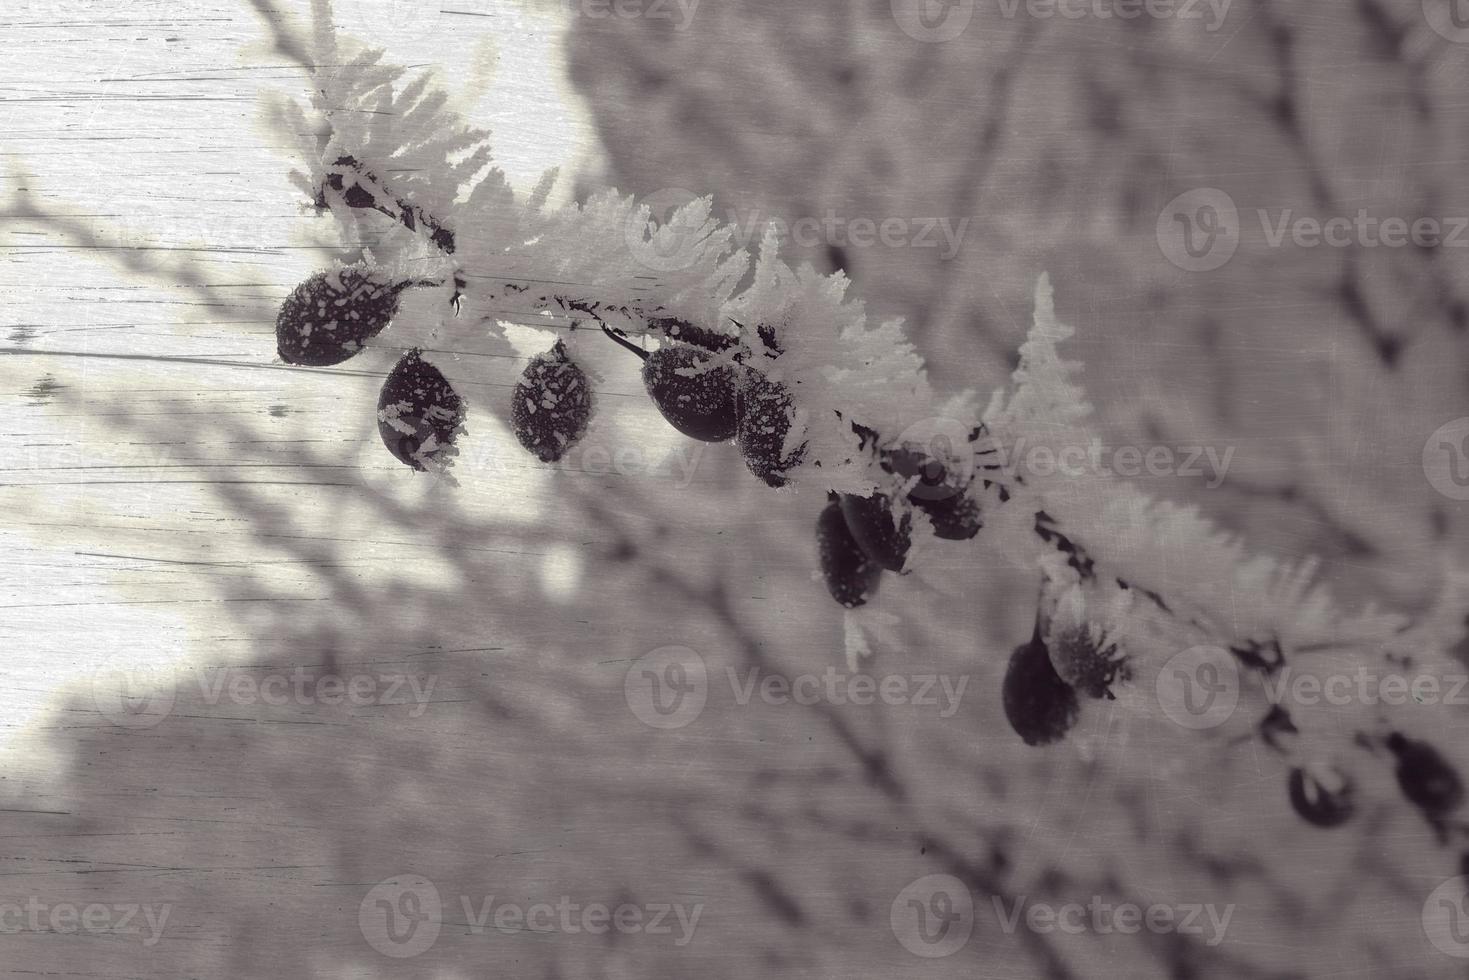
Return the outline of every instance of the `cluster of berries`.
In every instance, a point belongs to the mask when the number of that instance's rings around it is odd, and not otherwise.
[[[1081,694],[1094,698],[1111,697],[1110,688],[1115,681],[1127,679],[1127,660],[1116,644],[1074,624],[1058,625],[1039,614],[1031,639],[1013,650],[1002,685],[1003,710],[1010,726],[1027,745],[1042,746],[1062,741],[1081,719]],[[1464,806],[1466,795],[1462,780],[1452,765],[1431,744],[1394,732],[1366,747],[1386,749],[1393,762],[1399,791],[1441,834],[1445,834],[1453,814]],[[1319,828],[1333,828],[1345,824],[1358,810],[1356,787],[1350,776],[1335,765],[1319,764],[1294,765],[1287,778],[1287,794],[1294,811],[1305,821]],[[1269,719],[1265,726],[1280,732],[1296,731],[1287,716]]]
[[[785,486],[789,470],[804,461],[807,447],[796,428],[793,394],[788,386],[751,366],[751,347],[732,335],[717,333],[670,317],[649,320],[649,329],[665,338],[656,351],[644,351],[604,324],[607,336],[642,359],[641,379],[653,403],[676,430],[699,441],[722,442],[734,439],[750,471],[771,487]],[[584,399],[571,399],[562,411],[562,391],[585,388],[585,376],[559,346],[550,353],[552,364],[531,363],[515,391],[514,428],[522,444],[545,462],[556,461],[585,431],[591,407]],[[768,330],[758,334],[766,346],[774,341]],[[549,404],[558,410],[543,413],[540,406]]]
[[[751,347],[733,335],[717,333],[671,318],[654,318],[648,327],[664,339],[656,351],[645,352],[604,326],[609,336],[644,359],[642,378],[649,395],[671,425],[692,438],[715,443],[734,439],[751,472],[773,488],[786,485],[788,471],[805,460],[807,445],[800,437],[791,388],[753,366]],[[353,357],[388,326],[399,309],[400,294],[414,282],[382,282],[360,266],[316,274],[297,287],[283,303],[276,321],[277,348],[282,360],[295,365],[331,366]],[[456,452],[454,441],[465,420],[465,404],[442,374],[415,349],[404,355],[383,386],[378,409],[379,431],[394,457],[417,470],[442,470]],[[586,434],[595,404],[587,375],[559,341],[551,349],[532,359],[515,387],[510,415],[519,443],[543,462],[556,462]],[[771,330],[757,329],[760,346],[778,353]]]
[[[1457,771],[1432,744],[1394,732],[1380,741],[1393,759],[1397,784],[1402,794],[1441,835],[1445,835],[1452,816],[1465,803],[1465,789]],[[1294,766],[1288,778],[1288,794],[1293,808],[1302,819],[1317,827],[1332,828],[1345,824],[1357,811],[1356,787],[1349,775],[1332,764]]]
[[[875,593],[883,571],[903,573],[912,543],[915,511],[926,515],[937,538],[960,541],[973,539],[983,527],[983,508],[970,494],[969,481],[954,473],[935,455],[915,446],[904,445],[879,451],[880,467],[888,477],[886,485],[870,495],[832,494],[818,518],[816,533],[822,573],[831,596],[848,609],[861,606]]]
[[[277,314],[276,331],[278,353],[285,362],[296,365],[329,366],[340,364],[364,350],[367,342],[385,330],[397,313],[402,292],[416,283],[407,281],[385,283],[358,266],[314,274],[292,291]],[[419,471],[442,469],[457,451],[454,444],[466,418],[466,404],[438,369],[422,358],[422,351],[414,348],[402,356],[382,385],[378,406],[379,432],[386,447],[400,461]]]
[[[780,487],[806,454],[789,386],[758,369],[755,354],[780,355],[773,332],[761,326],[749,340],[668,318],[654,318],[648,328],[663,339],[657,349],[647,352],[604,325],[607,335],[643,360],[641,376],[650,398],[675,430],[706,443],[734,440],[750,471],[771,487]],[[955,472],[931,447],[901,444],[876,450],[886,484],[871,495],[831,494],[815,525],[820,567],[830,595],[845,608],[862,606],[875,594],[883,572],[904,573],[912,542],[915,513],[923,513],[937,538],[969,541],[983,528],[983,512],[969,484],[984,478]],[[1116,643],[1081,623],[1041,614],[1030,639],[1013,651],[1002,685],[1003,710],[1010,725],[1027,745],[1040,746],[1061,741],[1080,719],[1082,697],[1111,698],[1111,685],[1127,677],[1126,659]],[[279,311],[276,328],[279,355],[290,365],[329,366],[347,361],[387,327],[398,311],[401,293],[416,282],[382,282],[362,268],[350,267],[314,275],[291,292]],[[379,433],[392,455],[413,469],[441,471],[452,458],[467,406],[440,371],[413,349],[404,354],[383,383],[378,404]],[[587,376],[560,341],[530,362],[514,390],[511,417],[519,443],[543,462],[556,462],[586,434],[594,405]],[[1466,798],[1458,772],[1430,745],[1394,732],[1381,742],[1394,758],[1400,790],[1441,833]],[[1353,781],[1333,766],[1296,766],[1289,775],[1288,796],[1299,816],[1317,827],[1335,827],[1347,822],[1357,809]],[[1071,563],[1079,572],[1089,572],[1089,562],[1077,551]],[[865,444],[878,445],[878,434],[859,430]]]

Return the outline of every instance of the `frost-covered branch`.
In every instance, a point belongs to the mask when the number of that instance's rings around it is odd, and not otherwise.
[[[821,567],[833,597],[847,607],[848,655],[855,659],[891,645],[891,616],[868,601],[890,573],[926,577],[948,557],[984,548],[1032,574],[1040,586],[1034,635],[1013,654],[1003,698],[1012,727],[1032,745],[1060,741],[1099,704],[1121,709],[1135,726],[1130,738],[1254,739],[1293,762],[1291,798],[1304,817],[1325,827],[1345,819],[1369,796],[1403,795],[1449,840],[1469,844],[1469,829],[1458,816],[1469,741],[1443,737],[1454,725],[1445,708],[1416,701],[1284,708],[1278,693],[1290,668],[1324,668],[1334,675],[1409,671],[1447,683],[1462,667],[1449,652],[1463,633],[1469,577],[1448,567],[1437,607],[1415,620],[1375,609],[1347,610],[1321,582],[1316,562],[1284,563],[1251,553],[1192,509],[1156,499],[1106,473],[1016,473],[1004,464],[1017,445],[1063,449],[1093,443],[1078,366],[1061,359],[1060,346],[1073,332],[1056,317],[1050,282],[1038,280],[1033,325],[1010,383],[983,404],[977,392],[936,393],[900,321],[872,322],[844,276],[788,266],[773,228],[752,253],[738,247],[735,230],[712,218],[712,198],[688,201],[660,224],[647,205],[610,191],[557,211],[547,208],[554,172],[522,199],[493,166],[487,134],[463,124],[427,77],[381,64],[381,52],[340,53],[326,0],[317,0],[312,99],[276,106],[274,120],[295,136],[303,166],[293,177],[308,201],[332,213],[350,241],[370,241],[357,262],[314,276],[285,301],[277,326],[279,353],[290,363],[330,365],[377,345],[404,352],[376,406],[384,442],[409,467],[447,476],[475,412],[509,419],[525,448],[550,463],[582,439],[596,409],[594,364],[609,350],[632,347],[650,396],[675,429],[704,441],[734,440],[753,474],[771,487],[805,487],[831,498],[817,525]],[[545,327],[549,339],[507,400],[472,382],[484,357],[504,353],[506,323]]]

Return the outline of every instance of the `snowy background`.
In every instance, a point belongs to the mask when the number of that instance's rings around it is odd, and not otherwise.
[[[580,453],[552,470],[536,466],[492,420],[471,420],[475,462],[455,489],[407,473],[381,450],[372,411],[379,378],[354,369],[289,369],[275,360],[273,310],[338,244],[284,177],[293,160],[259,117],[262,92],[300,93],[303,83],[248,0],[6,0],[0,11],[0,400],[0,606],[4,806],[0,819],[0,973],[161,977],[1250,977],[1461,976],[1464,964],[1424,941],[1423,903],[1459,867],[1408,808],[1374,811],[1333,832],[1306,827],[1289,808],[1277,757],[1181,732],[1099,765],[1082,738],[1045,751],[1021,746],[999,712],[999,677],[1010,649],[1028,636],[1036,583],[982,552],[952,574],[951,595],[893,581],[880,605],[902,617],[901,646],[867,668],[875,675],[966,683],[955,705],[797,705],[742,693],[750,679],[844,668],[841,615],[813,575],[816,496],[764,492],[728,446],[697,447],[671,435],[644,402],[633,364],[603,383],[604,412]],[[905,316],[941,387],[990,389],[1012,368],[1038,275],[1050,272],[1109,445],[1230,453],[1224,479],[1144,474],[1149,489],[1197,504],[1268,554],[1320,557],[1342,593],[1413,612],[1438,588],[1438,555],[1465,550],[1466,509],[1427,479],[1421,457],[1432,432],[1465,413],[1469,328],[1464,249],[1272,243],[1281,221],[1357,216],[1440,221],[1446,237],[1469,212],[1465,110],[1469,34],[1434,0],[1196,4],[1196,16],[1045,16],[1045,5],[936,3],[957,35],[923,41],[904,3],[708,0],[689,6],[338,0],[337,23],[409,65],[438,67],[458,109],[493,132],[497,161],[519,188],[560,165],[559,201],[599,188],[714,193],[719,215],[745,227],[835,215],[839,233],[791,243],[797,258],[849,272],[875,314]],[[1221,944],[1209,932],[1067,933],[1005,924],[1016,901],[1051,906],[1092,900],[1231,911]],[[489,903],[699,908],[692,933],[509,928],[475,919]],[[692,650],[708,672],[707,704],[681,728],[646,725],[624,680],[642,656],[671,646]],[[974,904],[968,941],[937,958],[896,911],[934,874],[958,878]],[[1180,222],[1226,202],[1237,210],[1238,246],[1221,267],[1192,272]],[[432,941],[406,958],[373,917],[377,897],[407,915],[427,893],[442,900]],[[377,697],[324,704],[320,675],[365,679]],[[271,705],[259,685],[301,671],[317,694]],[[486,366],[484,384],[509,389],[534,345]],[[113,688],[118,663],[154,672],[153,698]],[[904,222],[904,242],[854,242],[862,220]],[[915,246],[912,232],[964,223],[957,242]],[[86,929],[53,909],[113,909]],[[1088,735],[1106,738],[1112,719],[1097,710]]]

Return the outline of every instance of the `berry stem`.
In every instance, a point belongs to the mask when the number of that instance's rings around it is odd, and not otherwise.
[[[601,326],[603,332],[616,343],[635,354],[645,361],[651,356],[648,352],[634,345],[619,333],[604,323]]]

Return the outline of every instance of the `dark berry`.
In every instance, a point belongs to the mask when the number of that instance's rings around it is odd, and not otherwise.
[[[735,367],[711,353],[689,344],[673,342],[650,354],[643,364],[642,377],[647,391],[665,418],[675,429],[692,438],[708,442],[722,442],[734,437],[738,428],[737,397],[739,382]]]
[[[841,498],[841,508],[853,537],[869,557],[881,567],[887,570],[897,572],[903,570],[911,543],[912,516],[907,506],[895,506],[892,498],[880,492],[867,497],[844,494]]]
[[[1289,779],[1289,798],[1294,809],[1306,821],[1318,827],[1329,828],[1339,826],[1348,821],[1355,811],[1354,788],[1349,779],[1332,767],[1313,767],[1309,769],[1297,767],[1292,769]]]
[[[883,469],[909,480],[916,477],[917,481],[908,492],[908,500],[929,516],[936,537],[949,540],[971,540],[983,527],[981,504],[966,495],[966,489],[942,462],[925,452],[908,446],[883,451],[882,458]]]
[[[822,511],[817,521],[817,537],[820,565],[829,592],[836,601],[845,607],[852,608],[863,605],[878,586],[882,569],[865,554],[852,536],[838,501],[832,499]]]
[[[1396,774],[1402,793],[1431,819],[1439,819],[1459,808],[1464,802],[1464,787],[1456,771],[1433,746],[1425,742],[1409,739],[1399,733],[1393,733],[1388,740],[1388,746],[1397,758]]]
[[[592,393],[585,374],[568,356],[563,342],[559,341],[551,350],[536,356],[526,368],[514,391],[512,410],[513,429],[522,445],[544,463],[556,462],[586,434],[592,408]]]
[[[1002,685],[1002,696],[1005,715],[1011,726],[1027,745],[1037,746],[1050,744],[1061,740],[1079,720],[1080,706],[1076,691],[1063,681],[1054,669],[1044,643],[1037,636],[1016,648],[1011,657]]]
[[[396,458],[416,470],[444,470],[458,451],[453,444],[465,419],[466,412],[464,402],[438,369],[423,359],[419,350],[413,349],[401,358],[384,383],[378,400],[378,425],[383,442]]]
[[[1127,671],[1125,661],[1115,644],[1104,642],[1099,646],[1086,623],[1053,629],[1047,636],[1047,647],[1052,665],[1059,677],[1072,687],[1091,697],[1100,699],[1108,696],[1112,684],[1120,678],[1125,680]]]
[[[342,363],[362,350],[366,341],[382,332],[398,310],[400,294],[407,284],[400,283],[386,284],[374,280],[360,269],[345,268],[316,274],[298,286],[283,303],[276,321],[278,351],[282,359],[291,365],[328,366]]]
[[[909,498],[930,519],[935,536],[943,539],[960,541],[973,539],[983,527],[983,512],[980,503],[962,493],[939,499],[914,498],[911,494]]]
[[[737,445],[750,471],[772,487],[783,487],[788,481],[786,473],[804,460],[808,444],[803,441],[795,447],[788,448],[794,417],[793,397],[786,385],[771,380],[759,373],[751,372],[742,385],[739,396],[739,423],[737,429]]]

